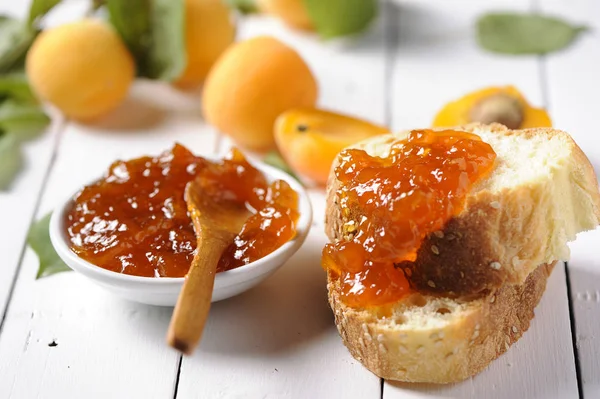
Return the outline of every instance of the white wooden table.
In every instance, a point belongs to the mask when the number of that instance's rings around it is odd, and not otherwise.
[[[179,141],[201,155],[225,150],[229,143],[201,120],[198,94],[182,94],[168,87],[139,81],[126,104],[101,124],[83,126],[56,116],[46,135],[26,145],[27,167],[9,193],[0,193],[0,398],[378,398],[393,399],[416,398],[600,398],[600,261],[596,254],[600,239],[600,230],[583,234],[572,246],[572,258],[567,267],[556,267],[530,329],[516,345],[477,377],[451,386],[405,385],[381,381],[353,360],[339,339],[326,300],[324,276],[318,261],[325,238],[322,232],[323,193],[313,192],[316,224],[304,247],[276,274],[260,286],[235,298],[214,305],[201,346],[194,356],[182,358],[163,342],[172,309],[139,305],[115,298],[76,273],[64,273],[36,281],[37,258],[24,242],[31,221],[45,214],[61,199],[104,171],[113,160],[158,153]],[[382,4],[381,19],[367,35],[353,43],[322,43],[310,36],[295,33],[266,17],[248,17],[240,24],[240,37],[270,33],[293,45],[304,57],[320,81],[320,106],[360,116],[396,129],[428,126],[434,114],[444,103],[471,90],[494,84],[515,84],[534,104],[547,106],[557,126],[570,132],[600,171],[600,132],[595,131],[600,107],[600,2],[596,0],[408,0]],[[573,48],[549,57],[503,57],[484,53],[475,44],[472,29],[475,17],[484,11],[502,9],[528,10],[536,8],[592,27]],[[49,20],[52,25],[77,18],[86,10],[87,1],[73,0],[57,9]],[[14,0],[1,0],[0,11],[24,16],[28,5]]]

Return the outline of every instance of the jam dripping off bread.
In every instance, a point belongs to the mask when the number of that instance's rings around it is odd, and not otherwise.
[[[329,299],[341,337],[353,356],[379,377],[410,382],[450,383],[465,379],[481,371],[494,359],[506,351],[527,330],[554,264],[569,257],[568,242],[574,239],[577,233],[597,227],[600,221],[600,195],[597,178],[588,159],[567,133],[549,128],[511,130],[501,125],[472,124],[456,129],[476,134],[492,146],[497,155],[495,166],[490,175],[475,185],[467,197],[464,209],[449,220],[441,230],[430,233],[420,246],[416,261],[397,264],[409,279],[412,293],[389,306],[350,307],[342,301],[339,280],[334,273],[328,272]],[[331,172],[327,195],[326,232],[332,242],[349,238],[344,228],[362,216],[357,208],[342,214],[337,191],[339,184]],[[374,156],[387,156],[393,142],[406,137],[407,131],[370,139],[354,146]]]

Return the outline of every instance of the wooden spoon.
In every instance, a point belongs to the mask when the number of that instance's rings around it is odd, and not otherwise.
[[[192,181],[187,187],[185,193],[189,211],[197,236],[197,251],[187,275],[172,316],[167,336],[167,341],[170,346],[187,355],[193,352],[201,337],[210,307],[217,265],[224,251],[233,241],[245,222],[251,214],[244,205],[237,202],[217,199],[207,193],[197,181]]]

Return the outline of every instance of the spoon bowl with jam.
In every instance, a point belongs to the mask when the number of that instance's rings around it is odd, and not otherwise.
[[[185,188],[194,178],[209,181],[224,200],[232,198],[242,199],[250,216],[240,231],[223,253],[218,263],[212,296],[213,302],[234,296],[256,285],[268,277],[299,249],[307,235],[312,221],[312,208],[306,191],[294,178],[275,168],[259,163],[250,164],[236,149],[223,159],[197,157],[180,144],[157,157],[145,157],[113,163],[103,177],[80,190],[59,205],[53,214],[50,224],[50,236],[57,253],[68,266],[115,294],[129,300],[153,305],[173,306],[176,302],[197,249],[197,236],[186,205]]]

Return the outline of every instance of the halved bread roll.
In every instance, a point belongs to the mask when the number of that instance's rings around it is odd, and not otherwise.
[[[403,262],[394,266],[403,270],[411,286],[411,293],[397,302],[383,306],[351,307],[343,303],[339,278],[329,270],[328,275],[329,299],[340,335],[353,356],[379,377],[400,381],[446,383],[460,381],[480,372],[494,359],[504,352],[527,330],[554,264],[569,257],[568,243],[580,232],[596,228],[600,221],[600,195],[597,178],[588,159],[567,133],[548,128],[512,131],[499,124],[486,125],[474,124],[455,129],[474,133],[491,145],[498,156],[491,174],[476,184],[467,197],[464,209],[446,223],[443,229],[429,234],[422,243],[415,262]],[[351,208],[343,214],[339,204],[339,184],[332,169],[327,191],[326,232],[332,241],[352,239],[353,225],[362,218],[359,208]],[[392,143],[406,136],[406,132],[372,138],[353,146],[375,156],[387,156]]]

